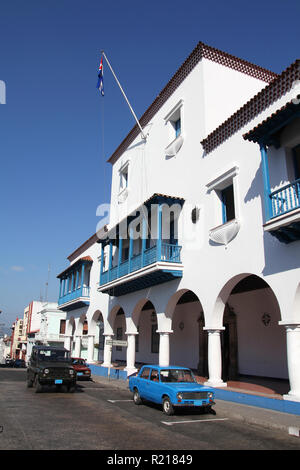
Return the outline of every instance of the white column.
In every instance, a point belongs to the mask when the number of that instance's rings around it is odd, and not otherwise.
[[[81,336],[76,336],[75,338],[75,342],[74,357],[80,357],[81,351]]]
[[[165,332],[157,332],[160,334],[159,351],[159,365],[164,367],[168,367],[170,364],[169,365],[170,359],[170,346],[169,337],[170,333],[173,333],[173,331]]]
[[[103,358],[103,362],[101,366],[106,367],[112,367],[112,362],[111,364],[112,356],[112,345],[106,343],[108,339],[109,341],[113,339],[113,335],[103,335],[105,336],[104,351]]]
[[[72,336],[69,336],[65,335],[64,344],[64,348],[71,352],[71,340]]]
[[[135,366],[135,346],[136,342],[135,337],[137,333],[126,333],[127,335],[127,361],[125,370],[126,370],[128,376],[133,374],[137,372],[137,370]]]
[[[221,343],[220,334],[224,327],[219,329],[213,329],[205,328],[208,332],[208,366],[209,376],[208,381],[204,384],[213,387],[225,387],[228,385],[223,382],[221,377],[222,373],[222,364]]]
[[[88,346],[87,357],[87,361],[90,363],[94,362],[94,335],[88,335]]]
[[[294,401],[300,401],[300,325],[295,323],[288,323],[283,321],[278,324],[285,326],[286,330],[287,348],[287,358],[289,379],[290,385],[290,389],[289,393],[283,396],[284,399]]]

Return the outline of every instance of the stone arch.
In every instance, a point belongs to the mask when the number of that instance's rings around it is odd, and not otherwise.
[[[286,343],[285,332],[279,325],[281,315],[279,303],[271,286],[260,276],[250,273],[242,273],[230,279],[221,290],[216,300],[208,328],[221,329],[222,371],[222,377],[224,381],[233,380],[240,376],[287,378]]]
[[[104,334],[104,318],[102,313],[100,310],[96,310],[90,319],[89,324],[89,335],[92,337],[91,342],[89,354],[90,360],[94,362],[96,361],[103,362],[104,348],[104,343],[105,339]]]
[[[135,333],[135,345],[136,361],[139,363],[158,363],[159,346],[158,317],[155,306],[149,298],[143,298],[138,301],[133,310],[131,318],[130,326],[130,333]]]
[[[300,281],[297,287],[294,299],[293,306],[292,315],[294,319],[299,321],[300,317]]]
[[[88,322],[87,318],[86,313],[84,313],[79,317],[76,330],[76,334],[79,335],[88,334]],[[86,324],[86,328],[84,327]]]
[[[93,335],[96,331],[96,328],[97,322],[102,321],[104,324],[104,317],[101,311],[100,310],[96,310],[90,319],[89,326],[89,333]]]
[[[204,329],[204,316],[202,303],[196,293],[190,289],[184,288],[173,294],[169,300],[166,309],[166,317],[169,322],[170,329],[172,333],[170,337],[170,348],[171,362],[176,361],[176,364],[189,367],[197,371],[200,376],[207,377],[208,373],[208,364],[207,351],[208,347],[207,340],[207,333]]]
[[[226,304],[229,297],[232,291],[237,284],[247,277],[253,275],[250,273],[241,273],[228,280],[219,293],[214,305],[212,313],[209,319],[209,323],[206,327],[217,328],[221,328],[223,325],[223,318]]]
[[[121,305],[119,304],[118,304],[114,306],[110,311],[107,318],[106,329],[105,333],[108,334],[113,335],[115,320],[117,315],[120,310],[124,311]]]
[[[140,319],[141,314],[143,310],[149,309],[153,309],[156,314],[156,310],[153,304],[150,299],[146,298],[142,298],[144,299],[139,300],[135,307],[134,308],[131,319],[136,331],[137,331],[138,326]]]

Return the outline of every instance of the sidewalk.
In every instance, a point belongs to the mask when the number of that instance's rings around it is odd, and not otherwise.
[[[273,428],[297,436],[299,439],[299,446],[300,444],[300,436],[299,432],[300,428],[300,416],[295,414],[285,413],[265,408],[243,404],[222,399],[217,397],[216,400],[215,411],[219,414],[226,417],[240,420],[247,424],[254,424],[268,429]],[[100,383],[105,386],[112,387],[130,392],[128,386],[128,381],[122,380],[111,379],[93,374],[93,382]],[[215,389],[217,396],[220,389]]]

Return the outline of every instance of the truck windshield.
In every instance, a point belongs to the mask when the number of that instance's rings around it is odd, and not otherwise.
[[[191,383],[195,383],[195,381],[194,377],[192,373],[189,369],[164,369],[160,371],[161,382],[182,383],[182,382]]]
[[[44,349],[46,350],[40,350],[38,354],[38,357],[40,361],[69,361],[69,355],[68,351],[60,350],[50,350]]]

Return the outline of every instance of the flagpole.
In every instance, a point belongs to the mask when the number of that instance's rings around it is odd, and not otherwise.
[[[143,140],[146,140],[146,137],[140,124],[135,113],[134,112],[124,91],[120,83],[115,74],[109,61],[108,60],[104,51],[101,52],[105,59],[116,81],[124,97],[137,124],[141,132],[141,133]]]

